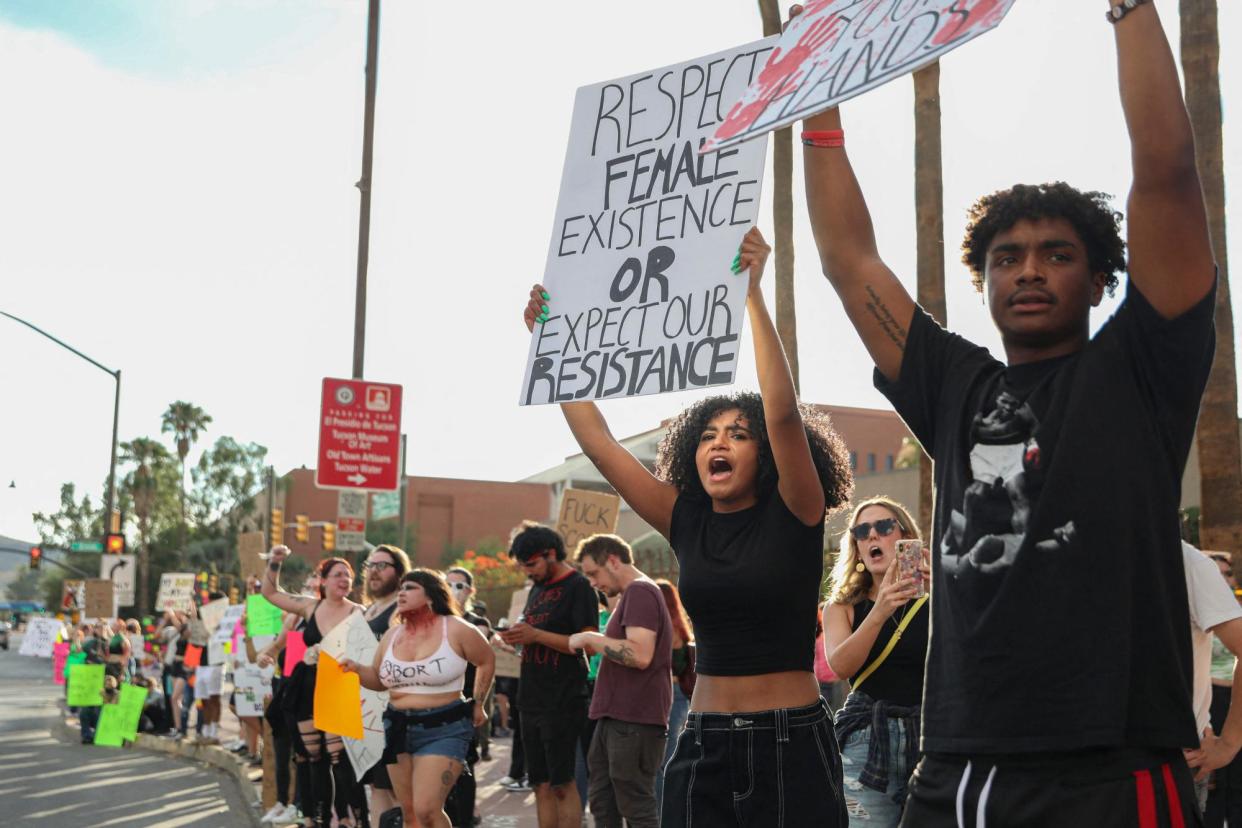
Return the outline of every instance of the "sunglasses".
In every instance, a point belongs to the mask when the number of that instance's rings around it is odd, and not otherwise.
[[[885,537],[891,534],[898,526],[897,520],[893,518],[887,518],[871,522],[861,523],[851,528],[850,532],[856,540],[865,540],[870,534],[873,527],[878,536]]]

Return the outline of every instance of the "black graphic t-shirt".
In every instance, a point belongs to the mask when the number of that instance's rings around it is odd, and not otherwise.
[[[1125,302],[1081,351],[1071,356],[1008,368],[980,347],[942,329],[919,308],[914,316],[898,382],[889,384],[877,370],[875,382],[933,458],[936,493],[931,630],[922,721],[924,751],[989,753],[1054,751],[1127,746],[1178,748],[1198,745],[1190,703],[1191,665],[1187,596],[1179,540],[1180,485],[1214,348],[1214,292],[1177,319],[1164,320],[1131,282]]]
[[[521,712],[569,711],[574,703],[586,704],[587,661],[582,651],[570,656],[541,644],[522,645],[518,704]],[[524,612],[525,623],[563,636],[598,627],[598,598],[588,579],[573,569],[554,582],[534,585],[528,596]]]

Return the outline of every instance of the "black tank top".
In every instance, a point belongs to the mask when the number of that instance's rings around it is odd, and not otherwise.
[[[713,513],[710,501],[681,497],[675,500],[669,538],[680,565],[679,590],[694,627],[696,642],[696,672],[701,675],[735,676],[813,670],[819,592],[823,569],[823,521],[808,527],[791,513],[775,489],[751,508],[729,513]]]
[[[312,612],[306,621],[303,631],[303,639],[306,646],[309,647],[316,645],[322,642],[323,636],[318,627],[316,617],[316,612],[322,601],[316,603]]]
[[[922,606],[906,628],[897,644],[882,664],[863,683],[861,691],[873,699],[903,706],[917,706],[921,705],[928,638],[930,606]],[[898,608],[883,625],[866,659],[856,675],[861,675],[876,659],[888,644],[907,611],[915,605],[911,602],[904,608]],[[854,605],[852,629],[857,631],[874,606],[873,600],[865,599]]]

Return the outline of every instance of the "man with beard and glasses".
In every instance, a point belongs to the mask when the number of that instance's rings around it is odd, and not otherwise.
[[[587,666],[585,655],[568,644],[571,634],[598,630],[597,596],[585,577],[567,564],[563,538],[552,528],[529,522],[523,524],[512,540],[510,553],[533,583],[521,620],[499,634],[509,646],[521,646],[521,669],[518,701],[529,782],[535,789],[539,828],[579,828],[583,805],[575,783],[575,759],[579,736],[586,722]]]
[[[390,627],[397,600],[397,589],[401,579],[412,567],[406,551],[394,546],[383,544],[376,547],[370,554],[364,564],[367,604],[364,616],[373,633],[379,640]],[[372,788],[370,807],[371,814],[380,815],[399,806],[393,792],[385,759],[381,759],[364,774],[359,784],[369,784]]]

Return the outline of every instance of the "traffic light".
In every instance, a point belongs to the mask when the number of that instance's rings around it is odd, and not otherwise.
[[[307,543],[309,539],[309,519],[307,515],[300,514],[295,517],[296,523],[296,540],[300,543]]]
[[[42,556],[42,551],[41,547],[35,546],[29,549],[29,559],[28,568],[31,570],[36,570],[40,568]]]
[[[283,543],[284,522],[282,509],[273,507],[271,510],[270,535],[270,541],[271,545],[275,546]]]
[[[323,549],[327,552],[331,552],[335,550],[335,540],[336,524],[328,522],[323,525]]]
[[[109,533],[104,540],[104,550],[106,554],[123,554],[126,550],[126,544],[125,535],[118,533]]]

